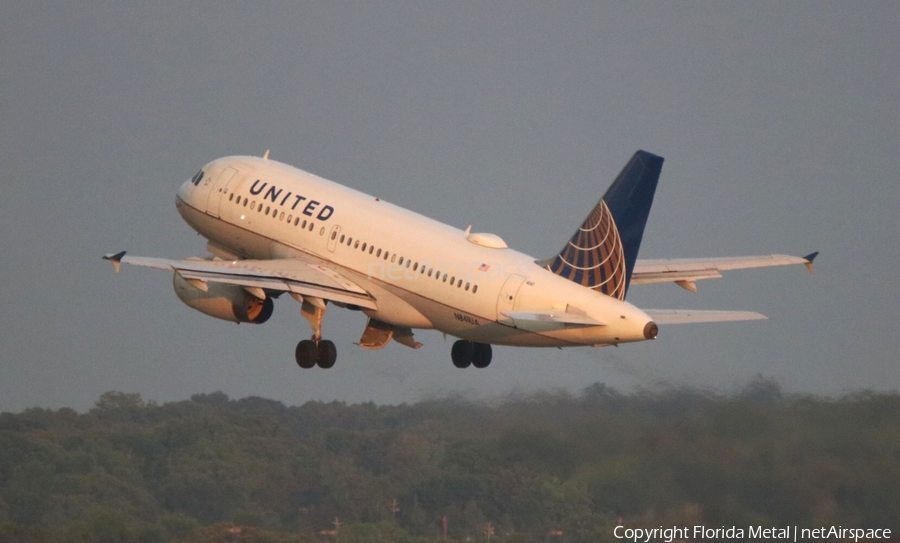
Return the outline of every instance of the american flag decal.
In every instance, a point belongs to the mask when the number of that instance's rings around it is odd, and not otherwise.
[[[618,299],[624,301],[626,285],[626,267],[622,242],[611,212],[604,201],[601,200],[564,248],[547,267],[555,274]]]

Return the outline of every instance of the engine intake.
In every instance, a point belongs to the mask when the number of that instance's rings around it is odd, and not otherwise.
[[[173,278],[173,287],[178,298],[189,307],[210,316],[231,322],[261,324],[267,321],[273,313],[274,303],[270,297],[262,299],[252,295],[242,288],[238,286],[219,283],[207,283],[208,290],[204,291],[186,282],[177,272]]]

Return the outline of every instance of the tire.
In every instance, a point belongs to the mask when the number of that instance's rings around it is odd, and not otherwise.
[[[298,366],[304,369],[308,369],[315,366],[319,358],[318,351],[316,344],[310,340],[304,340],[299,342],[295,350],[295,359]]]
[[[451,351],[451,358],[454,366],[458,368],[466,368],[470,366],[472,362],[473,343],[465,340],[458,340],[453,345]]]
[[[321,340],[318,345],[318,358],[316,363],[320,368],[327,369],[334,366],[336,359],[336,348],[333,342],[328,340]]]
[[[473,344],[472,359],[472,364],[474,367],[483,369],[490,365],[492,358],[492,349],[490,344],[475,343]]]

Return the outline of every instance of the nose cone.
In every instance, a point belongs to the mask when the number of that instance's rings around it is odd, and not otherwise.
[[[177,201],[184,202],[188,202],[190,197],[191,191],[194,187],[194,186],[190,180],[183,183],[179,188],[177,192]]]
[[[656,323],[651,320],[645,325],[644,330],[644,335],[645,339],[656,339],[658,334],[658,327]]]

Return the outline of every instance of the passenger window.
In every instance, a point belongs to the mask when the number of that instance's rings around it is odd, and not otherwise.
[[[265,214],[268,215],[270,211],[270,207],[268,206],[266,206]]]
[[[380,248],[377,250],[376,257],[380,257],[382,253],[382,251]]]
[[[470,287],[470,283],[468,281],[465,285],[465,291],[469,291]]]
[[[334,231],[331,236],[331,240],[335,240],[337,237],[337,233],[338,232]]]
[[[404,257],[400,257],[398,264],[402,266],[404,261],[403,258]],[[396,258],[396,255],[392,258],[392,261],[393,263]]]
[[[231,193],[229,197],[229,201],[233,201],[234,197],[234,193]]]
[[[320,236],[323,236],[325,232],[325,228],[323,226],[320,230]]]
[[[413,271],[417,271],[418,266],[418,262],[415,262],[413,265]]]
[[[472,290],[473,294],[477,292],[478,288],[478,286],[476,285],[474,285]]]
[[[307,221],[305,220],[304,219],[301,227],[305,229],[307,225]]]
[[[375,248],[373,247],[375,246],[370,246],[369,249],[369,254],[373,254]]]
[[[263,205],[261,202],[258,207],[258,212],[262,212],[263,206]]]
[[[364,243],[363,242],[361,250],[364,252],[366,250],[367,246],[367,245],[368,244]]]
[[[455,276],[453,277],[451,277],[450,282],[451,286],[455,281]],[[444,277],[445,283],[446,281],[446,273]]]
[[[343,234],[340,239],[340,243],[343,244],[345,240],[345,236]]]
[[[280,215],[279,220],[282,220],[283,221],[285,217],[285,213],[283,211]]]
[[[314,223],[310,222],[308,229],[309,232],[312,232],[314,228]]]
[[[256,206],[255,199],[251,204],[251,208],[255,208]]]
[[[243,206],[246,207],[247,207],[248,203],[248,199],[246,198],[244,198],[243,202]]]

